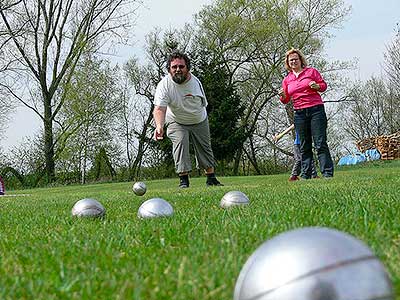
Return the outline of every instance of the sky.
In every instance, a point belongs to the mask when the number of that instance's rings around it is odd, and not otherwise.
[[[393,41],[395,34],[396,24],[400,24],[400,0],[345,0],[344,3],[352,6],[351,14],[343,24],[343,28],[333,31],[335,36],[328,45],[327,52],[331,59],[345,60],[358,59],[358,68],[350,74],[353,79],[367,80],[372,76],[380,76],[382,73],[382,68],[386,47]]]
[[[400,0],[344,0],[345,5],[352,5],[351,13],[340,29],[333,31],[334,36],[327,45],[326,51],[329,59],[346,61],[358,58],[358,68],[348,74],[354,79],[366,80],[372,76],[380,76],[382,72],[383,54],[395,35],[396,24],[400,23]],[[154,27],[167,28],[180,28],[187,22],[192,22],[194,14],[198,12],[204,5],[212,4],[214,0],[194,0],[190,1],[174,0],[144,0],[145,7],[141,7],[138,12],[138,17],[134,31],[136,47],[125,47],[119,51],[113,59],[122,63],[134,55],[139,57],[143,55],[141,48],[144,44],[144,36],[150,32]],[[0,147],[6,150],[21,143],[26,137],[30,137],[39,132],[41,127],[41,123],[38,117],[31,111],[25,108],[19,108],[13,116],[5,133],[4,139],[0,140]]]

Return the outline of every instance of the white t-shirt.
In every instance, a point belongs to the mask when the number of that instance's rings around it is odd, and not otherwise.
[[[176,122],[185,125],[197,124],[205,120],[207,116],[206,107],[208,103],[201,83],[198,78],[191,74],[191,78],[187,82],[180,84],[174,82],[170,74],[168,74],[158,83],[155,94],[154,104],[158,106],[167,106],[166,118],[166,122]]]

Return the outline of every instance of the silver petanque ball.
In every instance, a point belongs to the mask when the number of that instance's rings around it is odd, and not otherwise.
[[[161,198],[153,198],[146,201],[139,207],[138,212],[138,217],[141,218],[146,218],[165,217],[173,215],[173,208],[170,203],[169,203],[165,200]]]
[[[380,261],[363,242],[346,233],[332,229],[320,227],[308,227],[283,233],[262,244],[249,258],[243,267],[236,282],[234,294],[234,300],[270,300],[274,299],[285,300],[369,300],[375,299],[384,300],[394,300],[394,294],[390,280],[384,267]]]
[[[229,192],[228,192],[223,196],[221,200],[220,205],[222,208],[228,208],[234,206],[244,205],[248,205],[249,203],[249,199],[245,193],[238,191],[231,191]]]
[[[143,196],[146,193],[147,189],[146,184],[143,182],[136,182],[135,184],[134,182],[133,189],[132,187],[134,193],[139,196]]]
[[[94,199],[89,198],[85,198],[80,200],[75,203],[72,209],[72,216],[83,217],[100,217],[104,216],[105,212],[105,209],[101,203]]]

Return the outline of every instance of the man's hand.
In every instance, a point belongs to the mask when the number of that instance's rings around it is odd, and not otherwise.
[[[167,107],[157,106],[157,105],[154,107],[153,114],[156,126],[156,128],[154,132],[154,138],[156,141],[161,140],[163,139],[164,133],[164,128],[165,118]]]
[[[154,138],[156,141],[163,140],[164,132],[164,131],[163,127],[157,127],[154,132]]]

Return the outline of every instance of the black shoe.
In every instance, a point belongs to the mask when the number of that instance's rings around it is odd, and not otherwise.
[[[180,180],[179,188],[188,188],[189,186],[189,179],[188,175],[181,175],[183,176],[179,176]]]
[[[224,185],[220,183],[215,176],[215,174],[207,174],[207,177],[206,186],[222,186]]]

